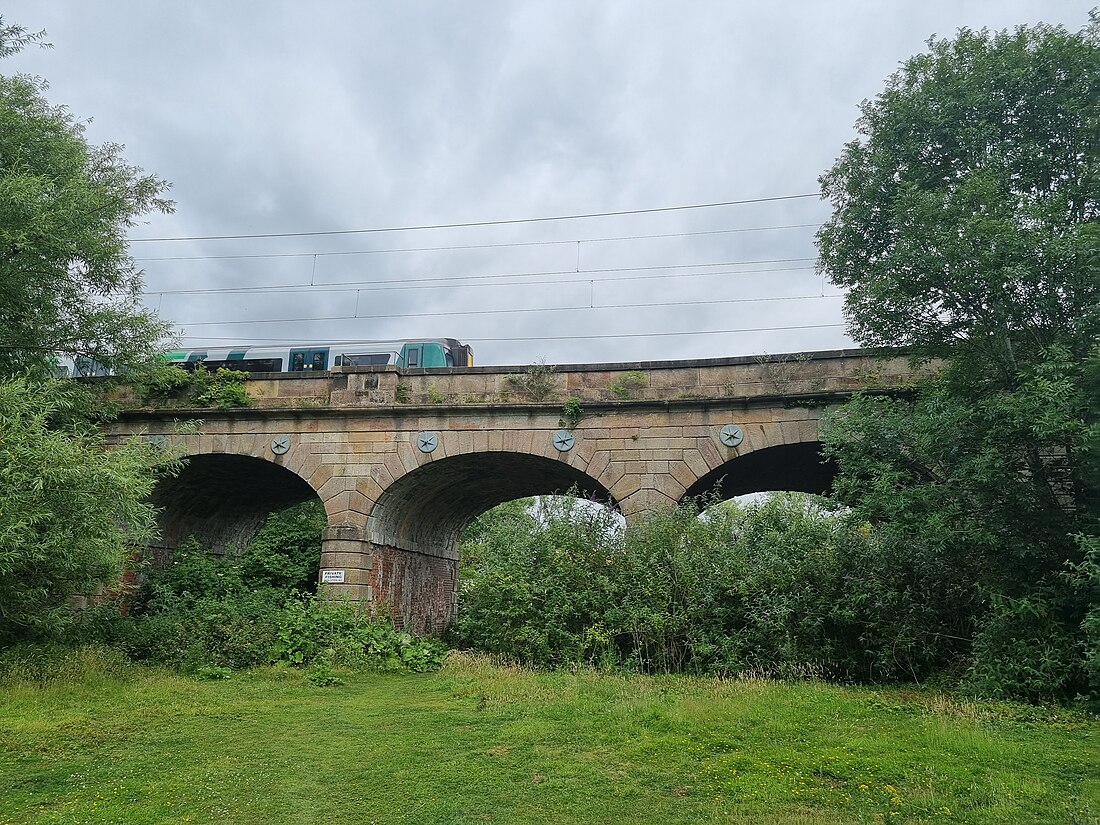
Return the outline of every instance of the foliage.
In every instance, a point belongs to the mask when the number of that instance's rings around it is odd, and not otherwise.
[[[441,666],[446,649],[436,640],[416,638],[359,610],[355,604],[314,596],[319,566],[321,533],[326,521],[320,501],[310,501],[272,514],[249,547],[241,553],[217,556],[193,540],[176,549],[169,565],[147,568],[142,588],[129,599],[130,615],[121,614],[118,603],[106,602],[82,614],[83,623],[73,638],[112,645],[136,660],[168,664],[207,679],[225,677],[228,672],[274,663],[309,669],[309,678],[320,687],[339,683],[333,668],[431,670]]]
[[[647,672],[752,673],[823,676],[841,680],[919,680],[956,665],[965,647],[959,622],[973,591],[951,557],[900,548],[852,513],[831,511],[822,500],[798,494],[774,494],[764,502],[743,507],[734,502],[712,504],[701,519],[695,502],[649,516],[626,532],[602,507],[555,499],[537,516],[513,505],[482,517],[464,536],[459,618],[455,630],[460,643],[539,666],[590,665]]]
[[[247,407],[251,405],[251,400],[245,383],[249,377],[248,372],[219,368],[212,373],[200,365],[192,375],[192,387],[189,398],[196,406],[226,409]]]
[[[608,384],[608,389],[616,399],[625,400],[633,398],[636,392],[647,385],[647,380],[644,372],[640,370],[630,370],[619,375]]]
[[[461,537],[460,568],[460,581],[473,574],[484,564],[484,554],[498,546],[498,536],[513,534],[521,536],[535,527],[534,515],[535,500],[532,496],[503,503],[482,514],[465,528]]]
[[[568,496],[546,500],[537,520],[530,512],[516,513],[514,506],[501,516],[476,524],[480,567],[462,583],[456,635],[466,644],[523,661],[548,666],[587,661],[592,653],[591,630],[606,605],[613,601],[611,567],[618,549],[618,524],[605,508],[577,505]]]
[[[507,382],[520,393],[530,400],[536,402],[546,399],[553,390],[556,367],[547,364],[541,359],[528,367],[523,375],[507,375]]]
[[[434,385],[429,385],[427,392],[427,396],[430,403],[438,405],[443,403],[445,399],[444,397]]]
[[[144,501],[159,474],[173,470],[172,461],[139,438],[107,450],[101,435],[78,414],[85,395],[69,381],[50,381],[36,385],[23,378],[0,382],[0,572],[0,644],[57,631],[69,617],[71,597],[91,594],[118,581],[124,559],[155,530],[154,510]]]
[[[43,376],[51,371],[55,352],[87,356],[119,372],[147,360],[168,327],[140,305],[141,273],[128,253],[125,233],[150,211],[170,212],[172,204],[162,196],[168,184],[123,161],[119,144],[88,145],[83,126],[66,108],[51,106],[44,97],[46,82],[29,76],[0,76],[0,296],[0,378],[29,370]],[[18,26],[4,26],[0,19],[0,58],[40,39]]]
[[[1070,696],[1084,687],[1082,624],[1096,598],[1068,585],[1064,566],[1081,562],[1080,536],[1095,536],[1100,528],[1098,477],[1089,452],[1095,449],[1097,396],[1087,371],[1100,331],[1100,162],[1100,18],[1096,13],[1078,35],[1044,25],[996,33],[962,30],[954,40],[929,40],[929,52],[906,61],[878,97],[863,104],[860,133],[820,182],[835,211],[819,233],[822,268],[845,293],[850,334],[863,346],[906,346],[915,359],[940,359],[941,374],[917,387],[911,398],[858,398],[822,428],[827,452],[840,468],[834,495],[874,526],[884,549],[900,565],[934,572],[921,586],[951,599],[951,616],[938,611],[939,639],[960,638],[960,653],[973,641],[971,676],[984,693],[1028,697]]]
[[[321,533],[327,525],[327,516],[322,503],[316,498],[271,514],[264,525],[240,557],[240,573],[244,581],[255,587],[272,587],[288,592],[312,593],[316,591],[321,550]]]
[[[28,32],[25,27],[15,24],[4,25],[3,18],[0,16],[0,58],[8,57],[19,52],[28,45],[35,44],[42,48],[52,48],[52,44],[44,41],[46,34],[44,30],[37,32]]]
[[[921,353],[960,358],[960,350],[978,357],[1001,377],[1013,375],[1020,360],[1036,360],[1050,344],[1088,340],[1100,322],[1100,282],[1098,278],[1100,148],[1095,138],[1100,126],[1100,21],[1095,14],[1079,35],[1044,25],[996,33],[961,30],[955,40],[929,40],[929,52],[907,60],[876,99],[864,102],[858,128],[865,139],[848,143],[836,165],[820,180],[835,212],[819,233],[822,265],[833,282],[847,290],[846,311],[853,336],[865,346],[915,346]]]
[[[1079,600],[1089,605],[1081,624],[1084,652],[1084,671],[1089,684],[1091,696],[1100,696],[1100,537],[1083,535],[1078,537],[1083,551],[1083,558],[1079,563],[1069,565],[1066,573],[1068,581],[1077,593]]]
[[[578,425],[583,413],[580,398],[576,396],[571,396],[563,403],[562,415],[558,422],[559,426],[571,430],[575,429]]]
[[[194,376],[186,370],[161,358],[160,358],[136,373],[130,382],[141,402],[146,405],[153,403],[165,403],[183,389],[192,386]]]
[[[395,389],[395,403],[408,403],[410,399],[410,394],[409,385],[404,382],[397,382]]]

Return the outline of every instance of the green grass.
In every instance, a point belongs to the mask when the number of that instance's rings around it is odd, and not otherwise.
[[[0,690],[0,823],[629,823],[761,823],[956,822],[960,823],[1093,822],[1100,811],[1100,722],[1062,710],[958,702],[930,692],[841,688],[821,684],[607,676],[588,673],[535,673],[458,655],[438,674],[345,674],[343,686],[316,688],[296,672],[271,670],[235,675],[227,681],[201,682],[156,670],[123,666],[104,654],[84,654],[52,681],[10,680]]]

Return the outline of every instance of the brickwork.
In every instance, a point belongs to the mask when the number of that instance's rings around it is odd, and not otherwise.
[[[370,605],[385,605],[408,626],[439,630],[454,613],[458,534],[474,517],[502,501],[577,488],[583,494],[615,502],[629,522],[641,514],[704,492],[728,477],[737,479],[724,495],[761,489],[818,489],[826,482],[815,451],[821,410],[865,386],[904,384],[913,377],[905,360],[875,361],[859,353],[821,353],[814,356],[564,367],[555,369],[545,399],[523,398],[524,372],[515,368],[399,372],[391,367],[360,368],[344,373],[257,378],[247,384],[255,406],[241,410],[130,409],[114,428],[117,438],[137,433],[162,436],[187,456],[261,459],[272,472],[248,464],[243,478],[214,495],[241,496],[255,484],[285,498],[312,489],[324,503],[329,519],[321,562],[322,569],[343,570],[344,582],[331,588]],[[554,448],[553,434],[562,428],[563,404],[568,397],[580,398],[581,418],[571,430],[576,442],[565,452]],[[215,484],[216,475],[205,458],[203,479],[188,486],[189,467],[180,478],[180,491]],[[727,423],[740,426],[744,440],[734,448],[723,445],[719,432]],[[438,446],[429,454],[417,448],[420,433],[435,433]],[[196,431],[177,432],[176,420],[201,420]],[[171,495],[161,497],[170,523],[174,504]],[[273,451],[273,440],[285,437],[286,452]],[[755,475],[771,486],[754,488]]]

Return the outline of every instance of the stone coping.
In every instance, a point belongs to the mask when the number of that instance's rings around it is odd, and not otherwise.
[[[397,416],[435,414],[502,413],[562,413],[562,400],[546,402],[419,404],[410,403],[326,406],[257,406],[233,408],[191,407],[123,408],[118,415],[119,420],[164,419],[201,419],[240,418],[249,416],[303,418],[366,416]],[[905,396],[914,393],[911,387],[827,391],[812,393],[665,399],[604,400],[582,402],[585,415],[619,410],[724,408],[735,407],[779,406],[788,408],[825,406],[849,399],[855,394]]]
[[[894,358],[907,356],[907,350],[883,350],[854,348],[847,349],[695,359],[567,364],[545,364],[556,373],[617,372],[634,370],[683,369],[710,367],[756,365],[762,363],[785,363],[855,358]],[[490,374],[523,374],[534,364],[517,365],[477,365],[470,367],[402,368],[392,365],[337,367],[327,371],[311,372],[252,372],[249,377],[259,380],[323,379],[338,375],[391,372],[411,376]]]

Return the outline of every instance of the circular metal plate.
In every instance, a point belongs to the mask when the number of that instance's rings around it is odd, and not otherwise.
[[[558,451],[563,452],[570,450],[575,445],[575,436],[568,430],[563,429],[553,433],[552,440],[553,445]]]
[[[280,435],[273,438],[271,445],[271,449],[274,454],[279,455],[287,453],[290,447],[290,438],[286,435]]]
[[[423,431],[418,434],[416,442],[418,448],[422,453],[429,454],[433,452],[438,447],[439,439],[438,433]]]
[[[743,432],[740,427],[734,424],[728,424],[721,429],[720,434],[720,439],[723,445],[731,448],[736,447],[742,443],[744,436]]]

